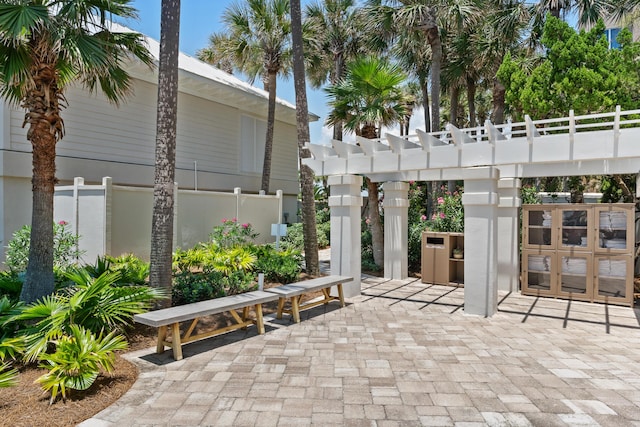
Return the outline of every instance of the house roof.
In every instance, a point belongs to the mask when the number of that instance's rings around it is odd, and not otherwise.
[[[180,51],[179,58],[179,91],[210,100],[248,112],[267,117],[268,103],[268,92],[258,88],[244,81],[215,67]],[[277,97],[276,106],[276,119],[291,124],[296,124],[296,106]],[[157,84],[157,68],[151,73],[148,67],[139,60],[134,60],[129,71],[133,77],[150,83]],[[145,35],[146,44],[158,65],[159,59],[160,45],[158,41]],[[124,32],[133,30],[113,22],[113,30]],[[310,112],[309,121],[319,121],[319,116]]]

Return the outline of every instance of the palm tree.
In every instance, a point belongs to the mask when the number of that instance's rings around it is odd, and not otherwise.
[[[161,32],[159,65],[155,165],[154,198],[152,220],[152,232],[150,258],[150,284],[155,287],[166,289],[168,294],[172,284],[172,265],[175,171],[177,111],[178,99],[178,69],[180,14],[180,0],[162,0],[161,13]]]
[[[291,43],[290,39],[291,29],[289,0],[246,0],[246,3],[235,3],[225,10],[222,20],[225,26],[223,33],[211,35],[209,47],[196,54],[201,60],[214,64],[227,61],[235,66],[237,70],[246,74],[253,83],[257,77],[263,80],[265,88],[268,92],[268,112],[264,159],[261,184],[261,189],[268,193],[270,180],[276,101],[276,79],[278,75],[287,76],[291,67]]]
[[[305,57],[308,67],[309,80],[313,88],[318,88],[326,83],[335,84],[344,76],[346,62],[354,59],[366,51],[362,14],[354,6],[354,0],[323,0],[323,3],[315,2],[307,5],[305,12]],[[336,122],[333,128],[333,139],[342,140],[342,123]]]
[[[152,58],[144,44],[142,34],[112,31],[107,16],[131,18],[137,15],[129,0],[109,1],[71,0],[4,1],[0,7],[0,93],[7,100],[26,109],[24,125],[29,127],[27,137],[32,145],[33,168],[32,187],[32,227],[28,265],[21,300],[31,302],[54,291],[53,259],[53,196],[54,192],[56,144],[64,135],[64,124],[61,112],[66,103],[64,92],[68,85],[77,82],[92,92],[100,87],[105,96],[116,104],[124,99],[132,90],[130,77],[122,67],[131,54],[151,66]]]
[[[372,57],[365,57],[355,61],[349,65],[344,79],[336,84],[325,88],[331,99],[329,105],[332,109],[326,123],[330,125],[338,121],[343,122],[345,129],[363,137],[371,139],[378,138],[380,129],[384,126],[391,126],[401,121],[407,114],[406,107],[407,103],[401,85],[406,77],[399,67],[384,60]],[[382,266],[384,262],[384,240],[383,227],[379,210],[378,184],[366,178],[370,207],[369,211],[374,261],[378,266]]]
[[[303,225],[305,260],[305,265],[307,273],[313,276],[319,275],[318,245],[315,212],[314,175],[310,167],[302,163],[302,159],[310,157],[309,151],[303,144],[310,142],[309,129],[308,107],[306,93],[306,83],[304,61],[302,18],[300,0],[291,0],[291,21],[294,79],[296,98],[296,115],[300,174],[301,178]]]

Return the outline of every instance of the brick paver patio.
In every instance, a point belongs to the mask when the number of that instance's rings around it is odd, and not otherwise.
[[[466,316],[463,311],[463,289],[423,284],[416,280],[395,281],[367,277],[361,295],[348,301],[348,307],[341,309],[335,304],[304,312],[301,324],[267,318],[267,334],[259,336],[254,328],[184,346],[185,359],[175,363],[168,352],[156,357],[153,348],[128,355],[141,369],[140,377],[132,389],[116,403],[81,426],[206,425],[274,426],[331,425],[364,426],[640,426],[640,309],[502,294],[498,313],[490,319]]]

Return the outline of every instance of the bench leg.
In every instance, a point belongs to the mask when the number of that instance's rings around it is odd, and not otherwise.
[[[158,332],[158,336],[156,352],[158,354],[160,354],[164,352],[164,341],[166,340],[167,332],[167,326],[160,326]]]
[[[295,296],[291,298],[292,313],[294,320],[295,323],[300,323],[299,303],[300,297]]]
[[[179,323],[173,323],[172,326],[172,346],[173,350],[174,360],[180,360],[183,358],[181,344],[181,339],[180,334]]]
[[[258,329],[259,334],[264,334],[265,332],[263,317],[262,308],[261,304],[256,304],[255,307],[256,321],[256,325]]]
[[[278,319],[282,319],[282,315],[286,298],[284,297],[279,297],[278,304],[278,306],[276,318]]]
[[[341,283],[337,285],[339,299],[341,307],[345,307],[345,304],[343,290],[343,286]]]

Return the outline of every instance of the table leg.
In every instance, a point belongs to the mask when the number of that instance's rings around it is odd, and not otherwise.
[[[337,285],[338,293],[341,307],[345,307],[345,304],[343,290],[343,286],[341,283]]]
[[[174,360],[180,360],[183,358],[181,344],[181,339],[180,334],[179,323],[173,323],[172,326],[172,346],[173,350]]]
[[[164,352],[164,341],[166,340],[167,332],[167,327],[165,324],[164,326],[160,326],[158,332],[158,336],[156,352],[158,354],[160,354]]]
[[[293,296],[295,297],[291,297],[292,313],[294,320],[295,323],[300,323],[299,304],[299,300],[301,297]]]
[[[264,334],[265,330],[263,318],[262,308],[261,304],[256,304],[255,306],[256,322],[256,326],[257,324],[259,334]]]
[[[277,314],[276,318],[278,319],[282,319],[282,315],[286,298],[284,297],[279,297],[278,304]]]

